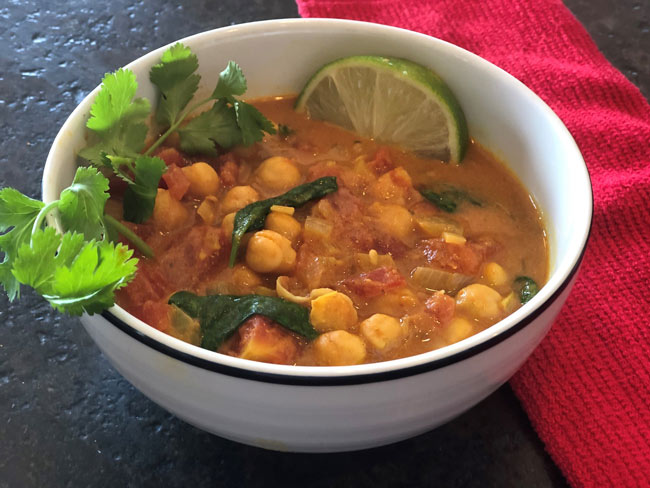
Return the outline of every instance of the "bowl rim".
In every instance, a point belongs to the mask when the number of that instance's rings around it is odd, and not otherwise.
[[[456,56],[503,77],[505,81],[531,99],[563,136],[563,141],[574,153],[572,157],[586,178],[589,203],[587,207],[588,218],[580,238],[567,253],[569,262],[555,270],[537,295],[523,307],[490,327],[466,339],[433,351],[394,360],[350,366],[337,366],[331,367],[282,365],[245,360],[201,348],[175,338],[150,326],[116,305],[100,314],[103,318],[119,330],[146,346],[182,362],[208,371],[259,382],[290,385],[317,386],[352,385],[388,381],[436,370],[472,357],[504,341],[534,321],[547,310],[572,282],[583,260],[592,226],[593,214],[593,192],[589,172],[575,141],[560,119],[541,98],[510,74],[479,56],[451,43],[423,34],[400,28],[367,22],[337,19],[296,19],[267,20],[227,26],[195,34],[173,42],[145,54],[125,66],[130,67],[161,55],[164,50],[177,42],[190,43],[214,36],[225,36],[239,33],[245,35],[269,34],[269,30],[280,31],[284,28],[333,29],[367,30],[389,35],[410,37],[414,41],[431,43],[453,51]],[[69,122],[79,117],[82,106],[95,97],[100,87],[98,86],[76,107],[60,129],[49,152],[44,169],[42,187],[44,201],[51,193],[48,175],[55,170],[54,155]]]

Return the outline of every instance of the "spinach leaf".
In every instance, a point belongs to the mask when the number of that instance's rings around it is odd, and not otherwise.
[[[336,177],[330,176],[321,178],[294,188],[282,195],[252,203],[237,212],[235,217],[232,238],[232,244],[229,267],[234,266],[239,246],[241,239],[246,232],[259,230],[264,227],[265,220],[273,205],[299,207],[312,200],[320,198],[339,189],[336,181]]]
[[[482,203],[466,192],[453,187],[446,187],[448,188],[438,191],[428,189],[420,190],[421,195],[440,209],[446,212],[451,213],[455,212],[458,206],[461,202],[466,201],[476,206],[482,207]]]
[[[216,351],[225,340],[236,331],[238,327],[250,317],[257,314],[267,317],[286,328],[303,336],[310,340],[316,339],[318,333],[309,322],[309,312],[306,308],[279,298],[253,294],[240,296],[230,295],[220,295],[198,296],[185,290],[170,296],[169,303],[180,308],[189,315],[199,320],[203,334],[201,347]]]
[[[529,277],[525,276],[519,276],[514,280],[515,287],[518,291],[520,302],[524,304],[531,300],[538,292],[539,288],[537,284],[534,280]]]

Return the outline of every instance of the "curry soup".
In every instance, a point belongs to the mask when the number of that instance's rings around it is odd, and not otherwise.
[[[326,123],[311,120],[293,111],[293,97],[277,97],[255,101],[255,106],[279,127],[279,132],[250,147],[238,147],[217,157],[188,156],[171,144],[156,151],[168,166],[159,189],[152,218],[140,226],[123,221],[154,249],[155,259],[141,258],[135,280],[118,292],[118,304],[153,327],[193,344],[205,346],[200,323],[167,302],[172,294],[183,289],[201,295],[221,294],[277,296],[309,309],[309,321],[319,334],[312,342],[260,315],[254,315],[218,346],[218,352],[257,361],[305,365],[343,365],[383,361],[427,352],[461,340],[492,325],[520,307],[534,289],[547,280],[548,260],[545,232],[537,208],[521,183],[485,150],[473,142],[463,163],[458,166],[427,159],[370,141]],[[251,203],[284,193],[301,184],[326,176],[336,177],[338,190],[298,207],[273,206],[261,231],[245,233],[233,267],[228,265],[235,212]],[[122,214],[120,182],[113,180],[107,212],[119,219]]]

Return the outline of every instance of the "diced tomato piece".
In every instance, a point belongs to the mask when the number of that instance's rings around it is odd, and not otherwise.
[[[409,249],[407,245],[398,238],[386,234],[375,236],[374,249],[381,254],[390,254],[394,257],[398,258],[404,255]]]
[[[190,181],[182,170],[175,164],[169,164],[167,171],[163,174],[162,178],[166,184],[171,196],[176,200],[180,201],[188,190],[190,186]]]
[[[230,188],[236,185],[238,180],[239,168],[236,157],[233,153],[227,153],[219,157],[220,166],[219,167],[218,172],[222,185],[226,188]]]
[[[154,154],[165,162],[165,164],[169,166],[173,164],[177,166],[182,167],[187,166],[189,163],[177,149],[170,147],[164,147],[158,149]]]
[[[389,149],[386,147],[381,147],[377,152],[374,159],[368,163],[368,167],[377,175],[381,175],[387,172],[395,167],[392,161]]]
[[[298,341],[292,334],[268,318],[260,315],[255,315],[241,325],[232,341],[228,341],[220,350],[221,352],[249,360],[281,364],[294,364],[298,353]]]
[[[223,232],[221,228],[203,225],[193,227],[187,232],[177,235],[177,240],[169,249],[157,256],[157,269],[179,288],[190,288],[201,279],[212,275],[223,262],[226,254],[223,250]]]
[[[375,244],[373,234],[367,223],[366,210],[361,200],[346,188],[340,188],[338,191],[326,197],[336,211],[336,216],[333,222],[334,226],[334,237],[331,241],[343,248],[366,252],[373,248]]]
[[[148,300],[141,306],[141,316],[137,317],[145,322],[155,328],[164,332],[168,330],[170,326],[170,318],[169,313],[171,309],[171,306],[164,302]]]
[[[445,242],[443,239],[431,239],[423,241],[422,250],[425,257],[430,264],[434,264],[442,270],[470,275],[476,275],[480,268],[481,264],[485,257],[486,249],[485,245],[468,243],[464,244],[457,244]]]
[[[437,291],[425,301],[425,305],[426,311],[430,314],[442,325],[446,324],[453,318],[455,310],[455,300],[443,291]]]
[[[116,291],[120,302],[126,301],[128,309],[137,316],[142,318],[144,304],[149,301],[156,302],[166,299],[170,289],[168,282],[155,266],[151,264],[146,260],[141,260],[138,264],[138,269],[134,278],[126,287]]]
[[[406,281],[396,268],[390,267],[381,267],[366,273],[362,273],[357,276],[346,279],[341,284],[345,286],[361,297],[368,298],[376,297],[395,289],[400,288],[406,285]]]

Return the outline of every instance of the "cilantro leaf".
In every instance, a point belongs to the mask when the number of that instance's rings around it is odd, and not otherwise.
[[[234,101],[234,105],[237,119],[237,123],[241,131],[242,137],[242,141],[245,146],[249,146],[254,143],[262,140],[264,131],[270,134],[274,134],[276,130],[273,124],[258,110],[253,106],[247,103],[240,101]]]
[[[124,194],[124,218],[129,221],[136,223],[142,223],[152,215],[159,182],[162,175],[167,169],[165,162],[159,157],[140,156],[135,161],[134,173],[135,179],[134,183],[129,185]]]
[[[105,204],[109,197],[108,191],[110,182],[97,169],[90,167],[78,167],[73,183],[61,193],[58,207],[63,227],[67,230],[78,232],[84,235],[87,240],[94,239],[101,239],[106,230],[104,220],[104,210]]]
[[[225,101],[221,100],[213,105],[211,109],[200,114],[178,131],[180,138],[180,146],[183,151],[192,154],[198,154],[216,155],[215,142],[225,149],[229,148],[241,142],[242,135],[237,123],[235,111]]]
[[[54,308],[72,315],[80,315],[85,312],[91,314],[99,312],[114,305],[114,291],[127,284],[134,276],[138,260],[132,257],[132,251],[122,244],[115,244],[105,241],[85,241],[82,234],[68,232],[61,236],[56,233],[54,229],[48,227],[33,234],[31,244],[23,244],[18,251],[18,256],[14,263],[13,274],[18,281],[32,287],[40,294],[49,301]]]
[[[103,164],[101,157],[102,153],[114,154],[122,156],[132,156],[138,153],[143,147],[148,129],[145,120],[149,116],[150,104],[145,98],[133,99],[138,86],[133,72],[127,69],[120,69],[111,74],[106,74],[102,81],[102,87],[95,99],[90,111],[91,115],[86,125],[91,130],[98,136],[99,142],[80,151],[79,156],[98,166]]]
[[[13,188],[5,188],[0,191],[0,252],[4,253],[4,257],[0,262],[0,282],[11,301],[20,296],[20,284],[13,275],[11,271],[19,249],[24,243],[29,243],[34,223],[40,211],[44,206],[43,202],[29,198]]]
[[[216,87],[212,94],[212,98],[217,99],[231,97],[234,95],[243,95],[247,88],[247,83],[243,73],[238,64],[230,60],[227,66],[220,74],[218,82]]]
[[[198,67],[198,58],[191,50],[178,42],[164,52],[160,62],[152,67],[150,71],[150,81],[157,86],[160,92],[156,112],[156,121],[163,126],[170,126],[175,122],[180,113],[186,106],[192,98],[198,87],[200,76],[194,73]]]
[[[130,175],[124,172],[122,168],[125,167],[132,173],[134,169],[134,159],[129,157],[124,157],[102,153],[102,160],[104,165],[112,169],[115,175],[124,181],[129,184],[134,184],[133,180]]]

